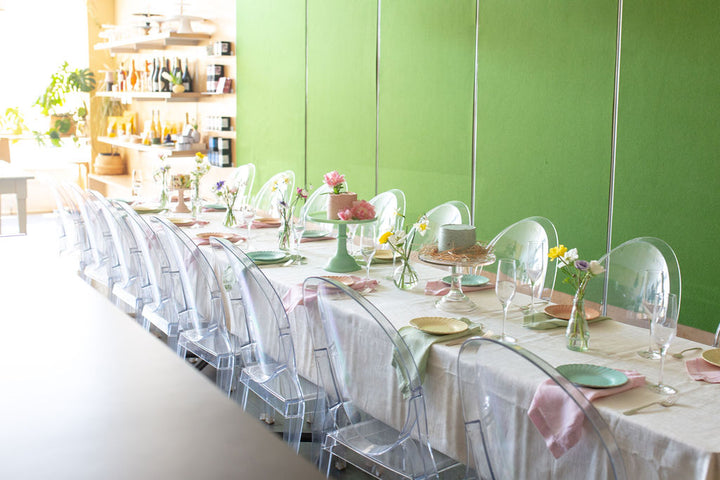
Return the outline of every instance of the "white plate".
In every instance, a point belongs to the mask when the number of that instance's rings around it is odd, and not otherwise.
[[[410,320],[409,324],[424,332],[436,335],[445,335],[459,333],[466,331],[468,328],[468,324],[454,318],[442,317],[420,317]]]

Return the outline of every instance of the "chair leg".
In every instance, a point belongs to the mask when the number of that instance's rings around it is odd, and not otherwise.
[[[298,417],[285,418],[285,425],[283,437],[284,439],[291,447],[298,454],[304,421],[303,415]]]

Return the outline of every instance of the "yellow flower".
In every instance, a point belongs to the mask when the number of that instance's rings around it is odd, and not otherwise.
[[[206,154],[205,156],[202,152],[198,152],[197,151],[196,156],[198,160],[202,160],[206,158]]]
[[[548,253],[548,257],[551,259],[555,259],[564,256],[567,251],[567,248],[563,245],[562,244],[557,246],[550,249]]]
[[[381,235],[381,236],[378,241],[379,241],[380,244],[386,244],[388,240],[388,239],[393,233],[392,231],[388,231]]]

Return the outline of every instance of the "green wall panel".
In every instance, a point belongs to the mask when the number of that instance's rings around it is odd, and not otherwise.
[[[406,194],[408,220],[414,222],[419,214],[446,200],[462,200],[469,204],[471,196],[471,148],[475,18],[475,0],[393,0],[381,2],[380,105],[379,140],[379,191],[400,187]]]
[[[683,277],[683,292],[680,322],[713,332],[719,322],[714,308],[718,289],[715,276],[718,263],[715,253],[720,227],[712,218],[720,206],[720,173],[717,160],[720,144],[718,109],[720,102],[720,61],[717,56],[720,49],[720,3],[714,0],[688,2],[681,0],[661,0],[654,2],[626,2],[624,11],[616,184],[613,237],[613,245],[638,236],[655,236],[666,240],[677,253]]]
[[[484,0],[480,2],[480,20],[478,74],[477,179],[475,220],[480,238],[489,240],[507,225],[531,215],[546,216],[556,225],[561,243],[578,249],[583,258],[598,258],[605,252],[610,169],[610,134],[611,130],[617,7],[613,0],[573,1],[569,0],[531,1]]]
[[[235,148],[238,165],[250,162],[257,166],[255,190],[276,172],[287,169],[293,169],[301,183],[304,176],[305,136],[304,126],[305,122],[305,3],[297,0],[237,0],[237,88],[237,140]]]
[[[322,176],[329,171],[337,170],[345,174],[351,190],[357,192],[360,198],[368,199],[375,195],[376,98],[376,66],[377,3],[373,1],[351,2],[332,0],[308,0],[308,107],[307,130],[308,138],[307,183],[316,187],[322,183]]]

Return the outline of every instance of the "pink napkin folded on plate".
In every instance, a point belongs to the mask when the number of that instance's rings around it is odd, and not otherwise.
[[[319,237],[305,237],[301,239],[301,243],[305,243],[312,242],[330,240],[336,240],[336,237],[328,235],[327,236]]]
[[[701,358],[694,358],[696,359],[687,360],[685,363],[686,368],[692,379],[698,381],[702,380],[709,383],[720,383],[720,367],[715,366],[710,364]]]
[[[202,238],[196,237],[192,240],[199,246],[210,245],[210,238]],[[236,243],[240,241],[244,241],[246,238],[240,235],[235,234],[226,238],[226,239],[232,243]]]
[[[287,313],[291,313],[297,306],[303,304],[303,288],[302,284],[293,286],[283,297],[282,301]],[[357,291],[364,290],[368,288],[372,290],[376,288],[378,281],[373,279],[367,280],[363,278],[352,275],[349,276],[353,279],[353,283],[350,288]]]
[[[559,458],[577,443],[581,438],[585,416],[582,411],[568,395],[552,380],[548,379],[539,385],[533,398],[528,414],[530,419],[544,438],[549,449],[555,458]],[[584,396],[591,402],[597,399],[614,395],[641,386],[645,385],[645,376],[633,371],[622,371],[628,378],[628,382],[621,386],[613,388],[599,389],[579,387]]]
[[[263,222],[253,221],[252,226],[253,229],[266,228],[277,228],[281,225],[280,224],[279,222]]]
[[[450,290],[450,286],[442,281],[438,280],[436,281],[428,281],[425,288],[425,295],[431,295],[442,296],[447,294]],[[489,283],[479,286],[463,286],[462,288],[463,292],[469,292],[480,291],[494,288],[494,284]]]

